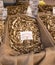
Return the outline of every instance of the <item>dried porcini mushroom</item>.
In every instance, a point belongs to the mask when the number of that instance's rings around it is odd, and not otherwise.
[[[48,5],[40,6],[39,4],[38,8],[39,6],[39,12],[45,12],[49,11],[52,12],[52,7],[54,6]]]
[[[40,35],[37,22],[36,20],[28,16],[21,14],[23,15],[19,14],[18,16],[14,16],[9,18],[8,22],[9,22],[8,26],[9,30],[8,28],[9,33],[10,45],[10,47],[14,49],[15,51],[19,52],[19,56],[21,54],[25,54],[33,52],[34,53],[41,52],[39,51],[43,50],[43,45],[41,43],[40,39]],[[31,30],[32,34],[32,39],[29,40],[27,36],[27,39],[22,40],[21,37],[20,32],[25,32],[26,31],[30,32]]]
[[[18,13],[25,13],[27,9],[27,6],[29,5],[18,5],[14,6],[7,6],[8,14],[9,15],[14,15]]]
[[[48,15],[45,14],[44,16],[40,16],[41,19],[47,28],[48,30],[51,34],[54,40],[55,40],[55,16],[54,16],[51,14],[46,14]]]

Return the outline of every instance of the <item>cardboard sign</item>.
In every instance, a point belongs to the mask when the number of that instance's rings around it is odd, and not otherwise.
[[[25,40],[33,40],[33,38],[32,31],[23,31],[25,32],[20,32],[21,39],[22,41]]]

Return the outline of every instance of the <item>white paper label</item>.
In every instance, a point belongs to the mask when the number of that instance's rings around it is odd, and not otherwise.
[[[27,15],[32,17],[33,15],[32,14],[32,10],[30,6],[28,6],[27,13]]]
[[[55,17],[55,7],[53,7],[53,14]]]
[[[3,16],[7,16],[7,8],[4,8],[3,11]]]
[[[22,41],[25,40],[33,40],[33,38],[32,31],[23,31],[25,32],[20,32],[21,39]]]
[[[0,1],[0,8],[4,7],[3,6],[3,1]]]
[[[4,8],[3,11],[3,16],[2,14],[3,17],[1,18],[6,19],[7,17],[7,8]]]
[[[0,8],[0,19],[3,20],[7,18],[7,8]]]

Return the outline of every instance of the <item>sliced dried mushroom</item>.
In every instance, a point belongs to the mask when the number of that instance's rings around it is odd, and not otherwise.
[[[39,12],[45,12],[49,11],[52,12],[52,7],[54,6],[49,5],[45,5],[43,6],[39,5]]]
[[[40,16],[41,19],[47,28],[48,30],[51,34],[54,40],[55,40],[55,16],[54,16],[51,14],[46,14],[48,15],[45,14],[44,16]]]
[[[25,12],[27,9],[27,5],[18,5],[14,6],[7,6],[8,14],[9,15],[14,15],[18,13],[25,13]]]
[[[39,8],[39,12],[43,12],[41,13],[46,12],[45,14],[40,16],[40,13],[39,15],[44,24],[52,36],[55,41],[55,21],[54,23],[55,19],[55,16],[52,15],[53,7],[54,6],[48,5],[43,5],[45,6],[40,6]],[[42,9],[44,10],[41,10]]]
[[[10,44],[11,48],[12,48],[20,53],[19,55],[22,54],[24,54],[32,52],[34,53],[39,52],[42,50],[43,50],[43,49],[40,39],[40,35],[37,22],[36,20],[28,16],[19,14],[17,17],[17,15],[9,18],[8,22],[9,22],[8,26],[9,36],[10,40]],[[26,31],[31,31],[32,33],[32,37],[34,38],[29,40],[28,38],[24,40],[21,40],[20,32],[25,32]]]

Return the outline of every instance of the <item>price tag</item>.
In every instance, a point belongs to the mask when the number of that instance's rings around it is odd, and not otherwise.
[[[3,20],[7,18],[7,8],[0,8],[0,20]]]
[[[55,7],[53,7],[53,14],[55,17]]]
[[[0,3],[0,8],[4,7],[3,6],[3,1],[1,0]]]
[[[6,19],[7,17],[7,8],[3,8],[3,12],[2,19]]]
[[[22,41],[25,40],[33,40],[33,38],[32,31],[23,31],[25,32],[20,32],[21,39]]]

